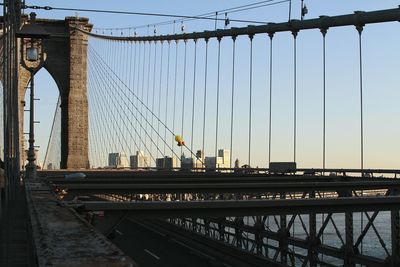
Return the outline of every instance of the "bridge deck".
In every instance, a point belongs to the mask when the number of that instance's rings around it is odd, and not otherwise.
[[[70,209],[60,205],[50,188],[39,182],[26,182],[26,188],[30,217],[31,217],[32,229],[39,266],[137,266],[130,258],[126,256],[114,245],[92,227],[81,219]]]

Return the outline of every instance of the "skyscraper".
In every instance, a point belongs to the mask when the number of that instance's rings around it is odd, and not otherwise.
[[[130,156],[130,167],[133,168],[143,168],[150,167],[150,158],[144,154],[144,151],[136,151],[136,155],[134,155]]]
[[[126,154],[122,152],[119,152],[115,153],[109,153],[108,164],[109,167],[114,168],[125,168],[129,167],[129,163]]]

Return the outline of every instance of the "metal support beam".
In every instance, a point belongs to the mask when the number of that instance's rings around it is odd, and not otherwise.
[[[250,183],[252,182],[213,183],[209,182],[203,183],[199,182],[195,183],[182,183],[178,182],[170,183],[121,183],[117,184],[103,183],[94,184],[90,183],[61,183],[54,186],[60,189],[66,189],[70,192],[101,193],[107,192],[120,193],[202,193],[206,192],[211,193],[240,193],[259,192],[263,193],[268,192],[297,192],[318,191],[324,191],[339,192],[339,196],[351,197],[351,190],[364,190],[391,189],[400,188],[400,180],[386,181],[352,181],[334,182],[330,181],[310,182],[258,182]]]
[[[352,259],[355,254],[353,243],[354,243],[353,221],[353,213],[351,212],[345,212],[345,239],[344,252],[345,256],[344,261],[344,266],[353,267],[355,266],[354,261],[353,263]]]
[[[392,250],[392,254],[390,260],[390,266],[394,267],[400,265],[400,221],[399,210],[397,209],[392,209],[391,212],[391,234]]]

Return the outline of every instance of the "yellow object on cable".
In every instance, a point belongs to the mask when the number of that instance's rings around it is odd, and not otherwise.
[[[176,135],[175,137],[175,141],[176,141],[178,146],[185,146],[185,143],[183,139],[180,135]]]

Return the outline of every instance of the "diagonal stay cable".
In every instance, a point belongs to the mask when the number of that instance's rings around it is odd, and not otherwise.
[[[116,121],[117,119],[115,115],[116,114],[120,115],[120,114],[111,110],[110,104],[107,100],[109,99],[114,100],[110,95],[108,99],[107,98],[105,94],[104,95],[104,91],[108,92],[111,90],[106,90],[102,88],[106,88],[102,86],[101,85],[100,81],[97,77],[96,75],[95,81],[96,81],[98,85],[100,85],[98,88],[100,88],[99,92],[102,93],[102,97],[99,99],[103,100],[102,106],[109,110],[107,114],[111,114],[113,119]],[[125,148],[129,146],[126,142],[124,145],[123,141],[121,141],[125,139],[122,137],[121,138],[117,138],[118,142],[120,145],[122,150],[125,154],[126,156],[126,152]],[[117,132],[122,133],[122,129],[120,124],[116,124],[116,128]],[[94,58],[92,59],[94,59],[92,64],[94,68],[98,69],[98,65]],[[107,80],[103,80],[104,84],[107,82],[111,82],[108,78]],[[92,73],[95,74],[100,72],[96,71]],[[116,107],[115,103],[113,101],[114,107]],[[110,87],[107,88],[111,88],[111,83],[110,85],[109,83]],[[100,75],[98,76],[103,77],[104,76]],[[123,122],[125,125],[124,121]]]
[[[54,113],[53,120],[50,133],[48,142],[45,155],[44,160],[43,166],[46,166],[47,161],[48,157],[49,149],[52,137],[53,137],[54,132],[54,128],[56,120],[56,117],[58,112],[58,108],[60,104],[61,100],[61,98],[59,94],[58,99],[56,105],[55,111]]]
[[[124,101],[123,102],[127,107],[130,112],[134,115],[135,119],[141,128],[141,129],[145,130],[145,134],[148,136],[149,136],[148,132],[144,129],[144,126],[140,123],[138,119],[130,108],[128,104]],[[135,110],[139,113],[143,120],[144,116],[143,113],[140,112],[139,108],[135,105],[133,103]],[[116,91],[121,98],[122,99],[129,99],[126,94],[124,94],[123,98],[119,92],[120,91]],[[150,154],[149,150],[139,135],[139,138],[145,146],[147,150]],[[127,89],[131,92],[129,88],[122,82],[119,80]],[[108,72],[104,71],[104,75],[107,76]],[[123,89],[118,85],[116,84],[118,88],[119,89]],[[162,153],[158,147],[157,145],[157,149]],[[152,126],[151,126],[154,131],[155,131],[154,127]],[[153,139],[150,140],[155,144]],[[135,131],[136,132],[137,132],[136,128]],[[149,123],[148,121],[145,122]],[[95,50],[94,53],[96,53]],[[112,79],[111,76],[110,79]],[[153,157],[152,157],[153,159],[155,158]],[[116,77],[118,78],[117,75]],[[115,73],[114,74],[115,76]],[[131,103],[132,105],[132,102]]]
[[[107,72],[103,71],[102,75],[99,74],[99,76],[107,81],[110,81],[110,79],[108,79]],[[113,96],[108,92],[111,90],[104,90],[106,91],[109,98],[115,106],[115,101]],[[100,61],[96,61],[94,65],[96,66],[98,70],[102,70],[101,65],[99,62]],[[128,113],[127,115],[126,112],[122,112],[131,124],[131,126],[133,126],[131,121],[129,119]],[[147,148],[146,144],[145,147],[154,161],[155,161],[155,159],[152,155]],[[124,109],[122,109],[122,107],[119,102],[118,103],[120,110],[124,111]],[[139,139],[144,145],[144,142],[139,134]],[[125,120],[123,120],[124,125],[127,127]],[[134,130],[137,134],[137,130],[136,127],[134,127]],[[128,111],[129,110],[129,106],[124,102],[123,103],[128,107]],[[129,133],[130,137],[133,138],[132,133]],[[136,144],[135,139],[133,139],[136,146],[138,147],[140,147]],[[135,120],[138,121],[137,117],[135,115]],[[113,83],[118,87],[119,87],[115,82]],[[140,124],[141,127],[143,128],[144,127]],[[147,167],[150,167],[147,165],[146,163]],[[107,78],[107,79],[105,78],[106,76]],[[117,95],[120,96],[120,94]]]
[[[108,118],[105,113],[105,110],[99,102],[99,98],[102,96],[97,96],[96,93],[101,89],[97,86],[100,85],[101,87],[100,81],[94,76],[95,70],[90,71],[94,66],[90,62],[94,60],[89,56],[88,58],[89,62],[88,61],[89,69],[89,80],[93,86],[93,93],[90,86],[88,91],[89,95],[89,100],[93,100],[94,108],[96,108],[96,112],[94,112],[94,117],[97,122],[102,122],[102,125],[97,126],[97,130],[101,133],[101,139],[103,140],[102,144],[108,144],[108,152],[111,152],[113,149],[111,143],[106,141],[106,138],[114,143],[114,147],[117,147],[115,142],[114,137],[110,132],[110,127],[107,127],[105,120],[99,118]],[[103,152],[105,159],[105,163],[104,167],[108,165],[107,156],[107,149],[105,145],[103,145]],[[105,131],[100,129],[109,129]],[[107,134],[104,137],[104,131]],[[92,98],[91,96],[94,93],[95,94]],[[96,123],[98,125],[101,123]],[[95,80],[95,82],[91,81]]]
[[[113,149],[112,145],[113,143],[114,147],[117,147],[115,140],[115,136],[110,133],[110,127],[108,127],[106,126],[111,124],[111,121],[109,124],[107,121],[107,125],[102,124],[102,129],[106,129],[106,131],[105,131],[110,142],[106,142],[109,144],[109,152]],[[93,73],[94,75],[95,71],[96,70],[93,70],[94,66],[92,63],[92,59],[89,55],[88,59],[89,73],[89,77],[93,76],[91,74]],[[101,112],[103,115],[103,117],[107,119],[108,122],[111,118],[105,114],[103,114],[105,111],[105,109],[99,107],[102,105],[98,105],[100,106],[97,106],[97,110]],[[101,86],[100,82],[98,81],[97,77],[93,77],[92,79],[94,79],[96,85],[99,90],[99,85]],[[97,95],[92,98],[98,100],[99,96]],[[106,120],[98,120],[103,122]],[[95,102],[97,105],[97,101]],[[92,68],[93,71],[91,71]]]
[[[91,104],[92,102],[96,101],[96,98],[91,98],[92,90],[92,80],[91,75],[88,75],[88,99],[89,107],[89,130],[91,133],[92,137],[89,141],[89,147],[91,152],[92,145],[91,144],[92,140],[95,142],[94,147],[94,151],[96,159],[96,164],[92,163],[92,167],[94,165],[100,166],[102,161],[101,158],[102,152],[101,147],[99,144],[99,138],[102,145],[105,142],[101,140],[103,136],[103,132],[98,130],[98,122],[97,117],[98,113]],[[90,155],[88,159],[91,159]]]
[[[151,113],[152,117],[153,116],[162,124],[166,131],[175,136],[174,132],[169,129],[167,125],[163,122],[160,119],[160,118],[155,115],[154,112],[151,111],[137,95],[126,85],[106,63],[92,47],[90,47],[95,55],[97,55],[103,65],[108,69],[110,73],[112,73],[115,77],[123,86],[127,88],[129,92],[133,95],[135,99],[137,99],[144,108],[148,110],[147,111]],[[185,146],[191,154],[196,155],[186,146]],[[166,140],[163,140],[166,145],[167,145],[169,149],[171,149],[165,141]],[[152,126],[151,126],[154,131],[155,131],[154,127]],[[157,134],[159,135],[158,131]],[[161,135],[160,138],[162,138]]]
[[[112,73],[115,78],[118,79],[121,84],[128,89],[129,93],[130,91],[137,99],[137,96],[133,94],[131,90],[123,83],[124,82],[120,80],[118,76],[116,76],[114,72],[110,69],[112,71],[108,72],[105,69],[104,71],[104,75],[106,75],[110,73]],[[141,123],[139,123],[139,126],[144,130],[146,135],[150,138],[150,136]],[[138,107],[134,105],[135,108],[142,118],[144,118],[144,115],[140,112]],[[126,103],[124,100],[123,102],[127,107],[130,112],[133,112]],[[153,131],[155,131],[159,136],[161,138],[160,134],[154,130],[156,129],[151,125],[150,125]],[[125,93],[124,92],[124,97],[121,97],[121,99],[129,99]],[[101,62],[102,58],[98,56],[97,52],[93,50],[93,51],[100,60]],[[165,140],[163,140],[165,145],[168,146],[169,149],[171,149]],[[140,99],[139,98],[139,102],[141,102],[143,106],[144,106],[147,108]],[[117,84],[118,89],[122,89],[119,84],[118,86]],[[162,154],[161,150],[157,147],[157,148],[161,154]],[[155,144],[154,140],[152,138],[151,141]],[[116,91],[119,95],[120,96],[121,96],[119,92],[120,91]],[[144,144],[147,150],[149,151],[149,150],[145,144]],[[149,121],[144,121],[149,124],[150,124]],[[106,64],[105,66],[109,69],[109,68]],[[141,143],[144,143],[143,140],[139,139],[143,142]],[[110,75],[109,77],[112,79],[112,78]],[[91,46],[90,49],[92,49]],[[136,115],[135,118],[137,118]],[[153,157],[152,157],[153,159],[155,158]]]
[[[90,48],[96,56],[97,55],[102,64],[103,65],[108,69],[110,73],[112,73],[115,77],[124,87],[128,89],[128,90],[141,105],[149,112],[164,126],[165,130],[169,132],[173,135],[175,136],[174,132],[169,129],[166,124],[161,121],[145,104],[143,102],[116,74],[106,63],[92,47],[90,47]],[[196,155],[188,148],[186,144],[185,147],[192,155]],[[170,149],[171,149],[165,140],[163,140],[165,145]],[[156,132],[153,126],[151,125],[152,130]],[[159,134],[157,131],[157,133],[161,139],[162,138]],[[142,116],[144,115],[140,113],[141,117]],[[149,123],[148,121],[145,122]]]
[[[89,111],[95,109],[95,110],[92,114],[94,115],[89,117],[89,122],[92,123],[92,120],[96,128],[97,132],[99,133],[99,137],[100,141],[103,146],[98,146],[98,161],[100,166],[102,161],[102,156],[106,157],[105,158],[103,166],[107,166],[107,152],[105,144],[108,144],[109,149],[111,152],[111,147],[109,142],[106,142],[106,137],[104,136],[104,132],[108,133],[108,132],[100,130],[99,125],[101,121],[99,118],[99,114],[103,109],[99,110],[98,97],[92,97],[92,91],[90,86],[88,91],[89,99],[89,103],[90,107]],[[93,84],[91,75],[88,75],[89,79],[88,79],[90,84]],[[92,127],[89,123],[89,129],[93,129],[95,127]],[[92,100],[93,98],[93,105],[90,104]],[[101,127],[102,130],[105,127]],[[100,150],[99,147],[103,147]],[[93,120],[91,119],[93,116]]]

